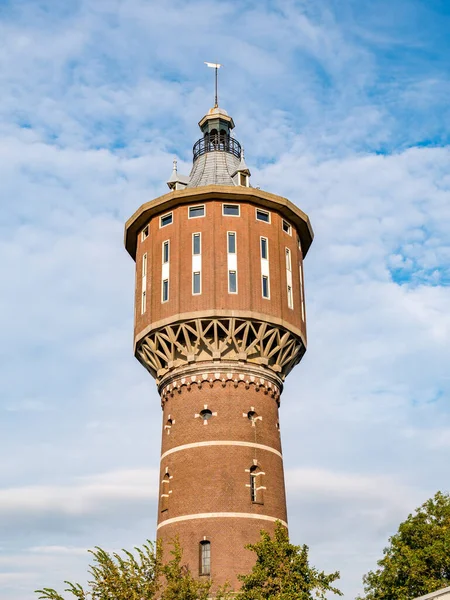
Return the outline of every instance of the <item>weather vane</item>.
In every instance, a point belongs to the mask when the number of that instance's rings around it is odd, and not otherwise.
[[[209,67],[215,69],[215,101],[214,108],[218,108],[218,69],[224,65],[217,63],[206,62],[205,60],[205,64]]]

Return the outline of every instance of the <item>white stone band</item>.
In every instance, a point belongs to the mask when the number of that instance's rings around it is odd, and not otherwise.
[[[288,527],[287,523],[284,521],[275,517],[250,513],[222,512],[215,513],[204,513],[185,515],[168,519],[160,523],[157,527],[157,529],[163,526],[184,521],[197,519],[220,518],[242,518],[263,520],[273,522],[279,521],[286,527]]]
[[[186,444],[175,447],[165,452],[161,456],[161,461],[169,455],[176,452],[189,449],[196,448],[212,446],[235,446],[253,448],[264,450],[271,452],[282,458],[282,454],[277,450],[269,446],[264,445],[260,444],[240,441],[208,441]]]

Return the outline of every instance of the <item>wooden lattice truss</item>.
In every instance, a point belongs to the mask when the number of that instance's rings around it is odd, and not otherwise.
[[[222,318],[194,319],[174,323],[150,332],[137,345],[136,356],[155,378],[159,379],[172,370],[184,365],[207,361],[237,361],[251,363],[267,367],[283,379],[300,360],[305,350],[302,340],[290,331],[271,323],[249,319],[220,317]]]

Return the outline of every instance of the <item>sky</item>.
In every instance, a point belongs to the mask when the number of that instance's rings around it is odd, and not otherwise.
[[[65,579],[85,581],[90,548],[126,549],[155,537],[161,412],[155,383],[132,355],[134,263],[123,248],[123,223],[141,204],[166,192],[174,156],[182,173],[190,172],[192,144],[200,137],[197,123],[213,103],[213,74],[202,61],[220,61],[220,104],[233,116],[255,186],[289,198],[310,216],[316,237],[305,262],[309,351],[287,380],[280,409],[291,541],[309,545],[311,562],[320,569],[341,572],[340,586],[348,600],[362,591],[362,575],[373,568],[400,521],[438,490],[449,491],[450,437],[450,110],[449,106],[450,4],[445,0],[171,0],[0,0],[0,282],[0,598],[30,600],[36,587],[54,586],[61,590]]]

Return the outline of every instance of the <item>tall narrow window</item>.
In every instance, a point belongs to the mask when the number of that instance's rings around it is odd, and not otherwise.
[[[193,255],[200,255],[201,253],[201,234],[199,233],[194,233],[192,237],[193,237]]]
[[[169,290],[170,268],[170,244],[169,240],[165,240],[162,245],[162,277],[161,279],[162,283],[161,296],[162,302],[167,302],[169,299]]]
[[[261,267],[262,296],[263,298],[268,299],[270,295],[269,274],[269,243],[267,238],[261,236],[260,241]]]
[[[289,248],[285,248],[286,266],[286,271],[287,293],[287,297],[288,306],[291,310],[294,308],[293,299],[292,275],[292,269],[291,252]]]
[[[169,507],[170,487],[170,476],[167,471],[161,483],[161,487],[160,510],[162,512],[167,511]]]
[[[290,271],[292,270],[291,261],[291,253],[290,249],[286,248],[286,269]]]
[[[141,314],[144,314],[146,311],[146,291],[147,285],[146,281],[147,275],[147,253],[144,253],[142,260],[142,269],[141,292]]]
[[[227,232],[227,257],[228,279],[228,293],[237,293],[237,253],[236,232]]]
[[[261,240],[261,258],[264,259],[268,259],[268,242],[266,238],[262,237],[261,236],[260,242]]]
[[[170,254],[169,246],[169,242],[168,240],[163,243],[163,264],[168,263],[169,261],[169,252]]]
[[[229,271],[228,285],[228,289],[229,293],[237,293],[237,276],[236,271]]]
[[[169,298],[169,281],[168,279],[164,279],[162,283],[162,302],[167,302]]]
[[[205,540],[200,543],[200,562],[199,569],[200,575],[210,575],[211,571],[211,545],[209,541]]]
[[[236,252],[236,236],[235,232],[228,232],[228,253],[231,254],[235,254]]]
[[[149,227],[148,225],[142,230],[141,235],[141,241],[143,241],[148,237],[149,233]]]
[[[259,466],[255,465],[250,468],[250,498],[253,503],[264,504],[264,497],[263,495],[265,488],[263,484],[263,479],[264,473]]]
[[[300,291],[301,313],[303,323],[305,320],[305,306],[304,291],[303,270],[302,263],[299,263],[299,269]]]
[[[201,293],[201,276],[200,272],[193,272],[193,292],[191,292],[195,295]]]
[[[201,243],[201,233],[193,233],[192,236],[192,294],[195,295],[201,294],[202,268]]]

